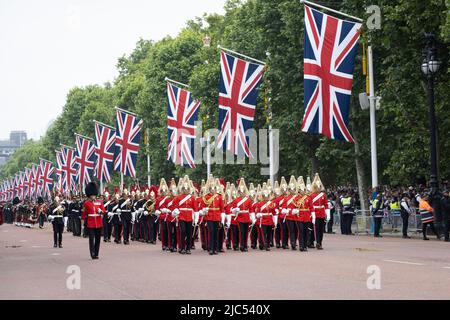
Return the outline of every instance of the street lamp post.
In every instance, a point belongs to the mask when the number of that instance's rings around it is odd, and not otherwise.
[[[430,187],[430,201],[435,211],[436,219],[436,227],[439,233],[441,225],[440,198],[439,195],[438,168],[437,143],[438,140],[436,126],[436,120],[434,100],[434,78],[439,69],[440,65],[437,55],[437,50],[435,44],[435,36],[429,33],[425,35],[427,42],[426,47],[423,53],[424,58],[421,67],[422,71],[427,79],[427,98],[429,110],[430,134],[430,156],[431,164]]]

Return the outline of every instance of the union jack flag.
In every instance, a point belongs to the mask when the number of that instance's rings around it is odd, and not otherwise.
[[[54,170],[52,163],[48,161],[41,159],[40,163],[41,179],[41,184],[42,196],[45,196],[50,197],[51,195],[51,191],[53,188],[53,181],[52,174]]]
[[[78,184],[84,189],[85,185],[91,182],[91,175],[94,169],[95,165],[96,156],[95,151],[95,147],[93,141],[80,136],[76,134],[76,156],[75,161],[77,165],[77,172],[78,170],[77,178]]]
[[[24,186],[24,177],[23,172],[19,171],[18,174],[18,196],[20,200],[23,200]]]
[[[114,159],[115,147],[116,134],[115,130],[107,126],[102,125],[96,122],[95,124],[96,146],[95,151],[97,158],[95,169],[96,176],[100,181],[108,183],[110,182],[110,171],[111,171]]]
[[[59,191],[57,192],[62,193],[62,182],[63,178],[62,165],[62,152],[58,150],[55,150],[56,156],[56,171],[55,171],[57,179],[56,178],[55,188]]]
[[[62,189],[67,193],[71,191],[77,191],[77,173],[75,159],[75,150],[66,146],[61,146],[61,157],[62,185]]]
[[[171,160],[175,164],[192,168],[196,168],[194,161],[194,146],[196,134],[196,127],[195,122],[197,121],[199,111],[200,101],[192,99],[191,93],[168,82],[167,84],[168,106],[168,116],[167,120],[168,132],[168,155],[167,160]]]
[[[248,62],[221,51],[221,67],[219,91],[219,132],[217,147],[229,150],[236,155],[244,153],[248,158],[253,158],[248,144],[250,139],[245,135],[247,130],[253,126],[254,117],[259,89],[259,85],[262,79],[265,69],[263,65]]]
[[[28,168],[25,168],[25,196],[30,199],[31,199],[32,187],[33,173],[32,169]]]
[[[355,57],[357,53],[357,43],[360,33],[361,24],[339,19],[320,12],[305,5],[304,88],[305,113],[302,125],[302,131],[315,134],[319,133],[333,139],[351,142],[354,141],[347,127],[348,123]]]
[[[31,197],[34,198],[38,197],[41,193],[40,194],[41,189],[41,185],[40,180],[41,175],[40,166],[36,164],[32,164],[32,170],[33,174],[32,183],[32,188]]]
[[[114,161],[114,169],[121,172],[125,175],[134,178],[136,174],[137,155],[140,148],[139,144],[141,139],[141,131],[142,121],[135,116],[121,110],[117,110],[116,129],[116,145]]]
[[[14,176],[13,184],[14,196],[14,197],[18,197],[19,193],[19,177],[17,172]]]

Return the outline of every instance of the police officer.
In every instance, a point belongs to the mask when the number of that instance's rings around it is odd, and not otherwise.
[[[351,191],[347,191],[346,195],[342,196],[341,201],[343,209],[342,216],[342,224],[341,231],[342,229],[342,234],[347,235],[352,235],[352,231],[351,228],[353,220],[354,212],[354,199],[352,195]]]
[[[448,189],[443,191],[443,196],[441,202],[443,216],[444,222],[444,238],[446,242],[450,241],[449,235],[450,227],[450,198]]]
[[[408,236],[407,230],[408,232],[409,217],[412,212],[409,202],[408,195],[405,192],[400,203],[400,212],[402,220],[402,227],[403,239],[408,239],[412,237]]]
[[[372,209],[371,209],[374,222],[374,237],[382,237],[380,234],[380,230],[382,222],[383,216],[383,212],[382,208],[383,204],[383,199],[381,194],[378,194],[376,198],[372,201]]]
[[[82,220],[87,221],[86,225],[88,230],[89,238],[89,246],[90,254],[92,259],[98,259],[100,244],[101,234],[103,226],[103,216],[106,211],[103,204],[103,201],[98,199],[97,198],[99,192],[96,183],[90,181],[87,185],[85,189],[85,193],[88,198],[85,202],[83,206]]]

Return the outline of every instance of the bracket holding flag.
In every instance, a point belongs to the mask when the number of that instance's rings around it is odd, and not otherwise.
[[[253,61],[264,66],[266,65],[266,63],[262,61],[251,57],[237,52],[233,50],[225,48],[220,45],[218,45],[217,48],[230,53],[234,55],[236,55],[248,60]]]
[[[185,86],[183,87],[189,88],[189,85],[173,80],[167,77],[166,76],[164,80],[168,82],[171,82],[178,85]]]

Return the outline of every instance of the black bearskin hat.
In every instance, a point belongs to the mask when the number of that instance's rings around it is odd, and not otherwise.
[[[90,182],[85,188],[85,193],[87,197],[94,196],[98,196],[99,192],[97,185],[95,182]]]
[[[13,200],[13,205],[16,205],[20,203],[20,201],[18,197],[15,197]]]
[[[38,197],[37,203],[39,204],[43,204],[44,202],[43,198],[42,197]]]

